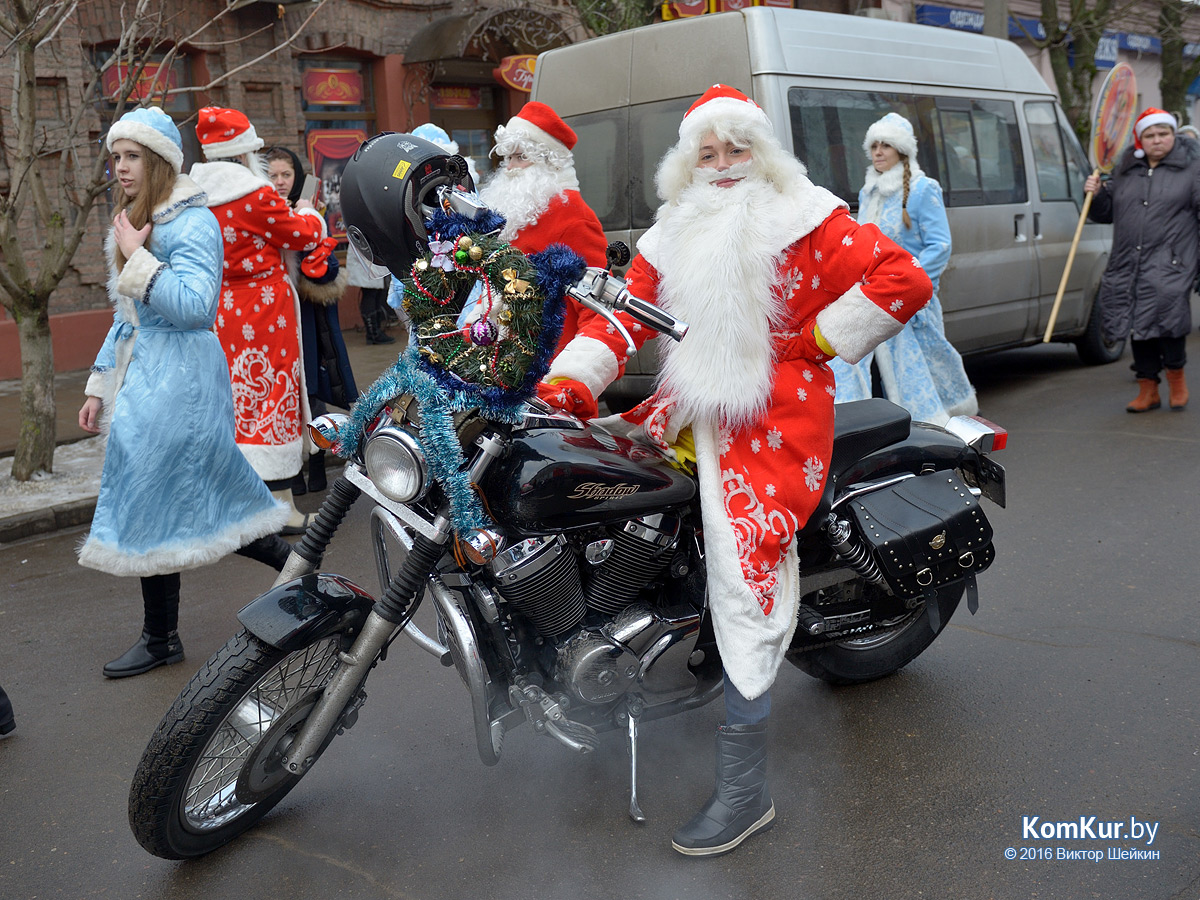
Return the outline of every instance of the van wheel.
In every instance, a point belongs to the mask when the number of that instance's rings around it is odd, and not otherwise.
[[[1124,338],[1110,342],[1105,340],[1102,331],[1100,310],[1097,302],[1093,302],[1086,329],[1083,335],[1075,341],[1078,356],[1085,365],[1103,365],[1115,362],[1123,355],[1126,342]]]

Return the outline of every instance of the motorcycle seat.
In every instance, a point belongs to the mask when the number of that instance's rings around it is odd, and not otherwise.
[[[903,408],[885,399],[871,398],[865,400],[834,404],[835,416],[834,439],[829,472],[831,482],[865,456],[892,444],[905,440],[910,434],[911,415]]]

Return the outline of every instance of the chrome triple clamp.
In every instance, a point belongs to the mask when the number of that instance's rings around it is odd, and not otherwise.
[[[594,751],[599,745],[597,734],[591,727],[571,720],[566,716],[559,702],[535,684],[510,685],[509,696],[511,705],[522,710],[536,733],[549,735],[576,752],[585,753]]]

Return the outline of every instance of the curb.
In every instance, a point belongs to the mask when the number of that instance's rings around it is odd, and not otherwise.
[[[92,519],[97,501],[96,496],[57,505],[40,510],[7,517],[0,517],[0,545],[9,544],[28,537],[52,533],[64,529],[89,523]]]

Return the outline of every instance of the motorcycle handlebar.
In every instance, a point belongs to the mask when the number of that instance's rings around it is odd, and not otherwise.
[[[625,281],[601,268],[590,267],[579,282],[568,289],[567,293],[582,304],[599,313],[615,325],[624,336],[625,330],[612,313],[623,310],[633,319],[657,332],[664,334],[677,341],[681,341],[688,331],[688,325],[660,308],[629,293]],[[626,341],[632,345],[632,341],[626,336]]]

